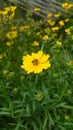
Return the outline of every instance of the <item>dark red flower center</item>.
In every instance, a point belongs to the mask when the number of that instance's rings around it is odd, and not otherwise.
[[[33,65],[38,65],[39,61],[36,59],[35,59],[32,61]]]

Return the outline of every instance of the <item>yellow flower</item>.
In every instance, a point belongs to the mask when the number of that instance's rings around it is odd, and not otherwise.
[[[72,94],[72,92],[69,88],[67,91],[68,94]]]
[[[39,12],[41,9],[39,7],[35,7],[34,10],[34,11]]]
[[[21,80],[25,80],[23,79],[26,77],[22,76],[20,78]]]
[[[4,16],[8,14],[8,12],[6,11],[0,11],[0,14]]]
[[[65,22],[68,22],[69,21],[68,17],[66,20],[65,18]]]
[[[21,26],[20,27],[20,31],[23,31],[30,28],[30,26],[28,25],[23,25]]]
[[[53,26],[55,23],[55,21],[49,20],[47,20],[47,23],[51,26]]]
[[[11,12],[15,11],[16,7],[17,6],[8,6],[10,7],[5,7],[4,10],[8,12],[11,11]]]
[[[60,46],[62,45],[62,42],[61,41],[57,41],[56,44]]]
[[[45,55],[45,53],[44,55],[42,51],[38,51],[38,53],[33,53],[30,55],[27,54],[26,56],[23,56],[22,61],[23,59],[23,64],[21,65],[21,69],[22,68],[27,71],[28,74],[32,72],[37,73],[39,73],[43,71],[43,69],[47,69],[51,67],[51,64],[49,60],[48,62],[48,58],[51,56],[49,54]]]
[[[53,33],[52,36],[55,37],[59,34],[56,33]]]
[[[68,9],[69,4],[67,2],[63,2],[65,3],[62,3],[62,6],[64,9]]]
[[[68,62],[68,65],[73,66],[73,60],[72,60]]]
[[[43,98],[43,97],[42,93],[38,93],[35,95],[37,100],[41,101]]]
[[[14,72],[13,71],[9,73],[9,75],[10,77],[14,75]]]
[[[59,25],[64,26],[65,24],[63,20],[61,20],[60,22],[59,20]]]
[[[14,93],[17,93],[18,92],[18,88],[16,86],[13,90]]]
[[[69,35],[71,34],[70,29],[71,28],[67,28],[66,30],[65,28],[65,32]]]
[[[8,72],[8,70],[3,70],[3,74],[7,74]]]
[[[48,40],[49,39],[48,35],[44,35],[42,39],[44,40]]]
[[[71,37],[73,41],[73,34]]]
[[[38,41],[34,41],[33,44],[35,46],[39,46],[39,42]]]
[[[11,6],[9,7],[5,7],[3,11],[0,11],[0,14],[3,15],[4,19],[6,18],[10,19],[10,20],[14,17],[15,13],[16,6]]]
[[[10,29],[12,30],[16,30],[16,26],[14,26]]]
[[[65,119],[68,120],[69,120],[70,116],[67,114],[66,116],[65,114]]]
[[[3,11],[0,10],[0,15],[1,15]]]
[[[0,54],[0,59],[2,59],[3,58],[3,54]]]
[[[8,39],[12,39],[17,37],[17,31],[10,31],[12,32],[8,32],[6,35]]]
[[[44,29],[45,33],[50,33],[50,28],[46,28]]]
[[[62,3],[62,7],[67,11],[69,11],[73,6],[73,4],[71,3],[64,2],[66,3]]]
[[[48,19],[49,18],[52,17],[52,14],[48,13],[50,14],[47,14]]]
[[[16,12],[12,12],[9,17],[10,20],[14,17],[15,13]]]
[[[40,32],[36,32],[36,34],[38,37],[41,33]]]
[[[61,15],[59,14],[54,14],[54,17],[59,17]]]
[[[60,29],[59,28],[57,25],[56,27],[52,27],[52,31],[56,31]]]
[[[6,41],[6,45],[9,46],[13,45],[13,42],[8,41],[7,43]]]

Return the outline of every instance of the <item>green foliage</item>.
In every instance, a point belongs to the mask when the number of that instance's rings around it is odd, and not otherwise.
[[[8,15],[0,14],[0,129],[3,130],[72,130],[73,128],[73,20],[70,14],[70,12],[67,12],[67,16],[62,17],[61,15],[58,17],[57,21],[48,21],[49,19],[45,21],[40,20],[34,21],[36,20],[32,19],[32,14],[31,14],[28,9],[26,16],[26,20],[22,19],[17,19],[13,17],[11,19],[12,14],[15,13],[15,9],[9,8],[14,10],[7,14]],[[38,74],[36,74],[32,73],[28,74],[22,69],[21,68],[23,55],[30,54],[33,52],[37,52],[42,49],[44,51],[43,52],[50,55],[51,68],[48,69]],[[51,24],[54,22],[53,26]],[[63,24],[64,21],[64,26]],[[34,43],[39,43],[37,44]]]

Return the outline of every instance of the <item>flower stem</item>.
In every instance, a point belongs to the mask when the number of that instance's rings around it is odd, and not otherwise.
[[[43,51],[45,44],[43,43],[41,47],[42,52]]]
[[[38,80],[38,73],[35,78],[35,86],[37,84]]]

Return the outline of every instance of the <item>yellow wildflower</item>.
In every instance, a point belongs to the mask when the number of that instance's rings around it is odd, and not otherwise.
[[[53,33],[52,36],[55,37],[59,34],[56,33]]]
[[[65,22],[68,22],[69,21],[68,17],[66,20],[65,18]]]
[[[50,13],[48,14],[47,15],[48,18],[52,17],[52,14]]]
[[[61,15],[57,13],[58,14],[54,14],[54,17],[59,17]]]
[[[50,28],[46,28],[43,30],[47,33],[50,33]]]
[[[36,34],[37,36],[41,34],[40,32],[36,32]]]
[[[34,41],[33,44],[35,46],[39,46],[39,42],[38,41]]]
[[[39,12],[41,9],[39,7],[35,7],[34,10],[34,11]]]
[[[6,45],[9,46],[13,45],[13,42],[8,41],[7,43],[6,41]]]
[[[12,30],[16,30],[16,26],[14,26],[10,29]]]
[[[52,31],[56,31],[60,29],[59,28],[57,25],[56,27],[52,27]]]
[[[3,11],[0,10],[0,15],[1,15]]]
[[[14,17],[15,13],[16,12],[12,12],[9,17],[10,20]]]
[[[71,37],[73,41],[73,34]]]
[[[17,31],[10,31],[12,32],[8,32],[6,35],[8,39],[12,39],[17,37]]]
[[[16,7],[17,6],[8,6],[10,7],[5,7],[4,10],[8,12],[11,11],[11,12],[15,11]]]
[[[49,39],[48,35],[45,35],[41,38],[44,40],[49,40]]]
[[[8,70],[3,70],[3,74],[7,74],[8,72]]]
[[[13,70],[12,72],[9,73],[9,76],[13,76],[14,74]]]
[[[69,11],[73,6],[73,4],[72,3],[64,2],[66,3],[62,3],[62,7],[67,11]]]
[[[70,116],[67,114],[66,116],[65,114],[65,119],[68,120],[69,120]]]
[[[47,20],[47,23],[51,26],[53,26],[55,23],[55,21],[49,20]]]
[[[18,92],[18,88],[16,86],[13,90],[14,93],[17,93]]]
[[[71,28],[67,28],[66,30],[65,28],[65,32],[69,35],[71,34],[70,29]]]
[[[42,93],[38,93],[35,95],[37,100],[41,101],[43,98],[43,97]]]
[[[61,41],[57,41],[56,44],[60,46],[62,45],[62,42]]]
[[[20,27],[20,31],[23,31],[30,28],[30,26],[28,25],[23,25],[21,26]]]
[[[73,66],[73,60],[72,60],[68,62],[68,66],[69,65]]]
[[[23,79],[26,77],[22,76],[20,78],[21,80],[25,80]]]
[[[65,24],[63,20],[61,20],[60,22],[59,20],[59,25],[62,26],[66,25]]]
[[[0,11],[0,14],[4,16],[4,20],[5,18],[12,19],[14,17],[15,13],[16,6],[12,6],[8,7],[5,7],[3,11]]]
[[[0,59],[2,59],[3,58],[3,54],[0,54]]]
[[[0,14],[4,16],[5,16],[9,13],[6,11],[0,11]]]
[[[51,67],[51,64],[48,60],[48,58],[51,56],[49,54],[45,55],[45,53],[44,55],[42,51],[38,51],[38,53],[33,53],[30,55],[27,54],[26,56],[23,56],[22,61],[23,59],[23,64],[21,66],[22,69],[26,70],[28,74],[32,72],[37,73],[39,73],[43,71],[43,69],[47,69]]]

